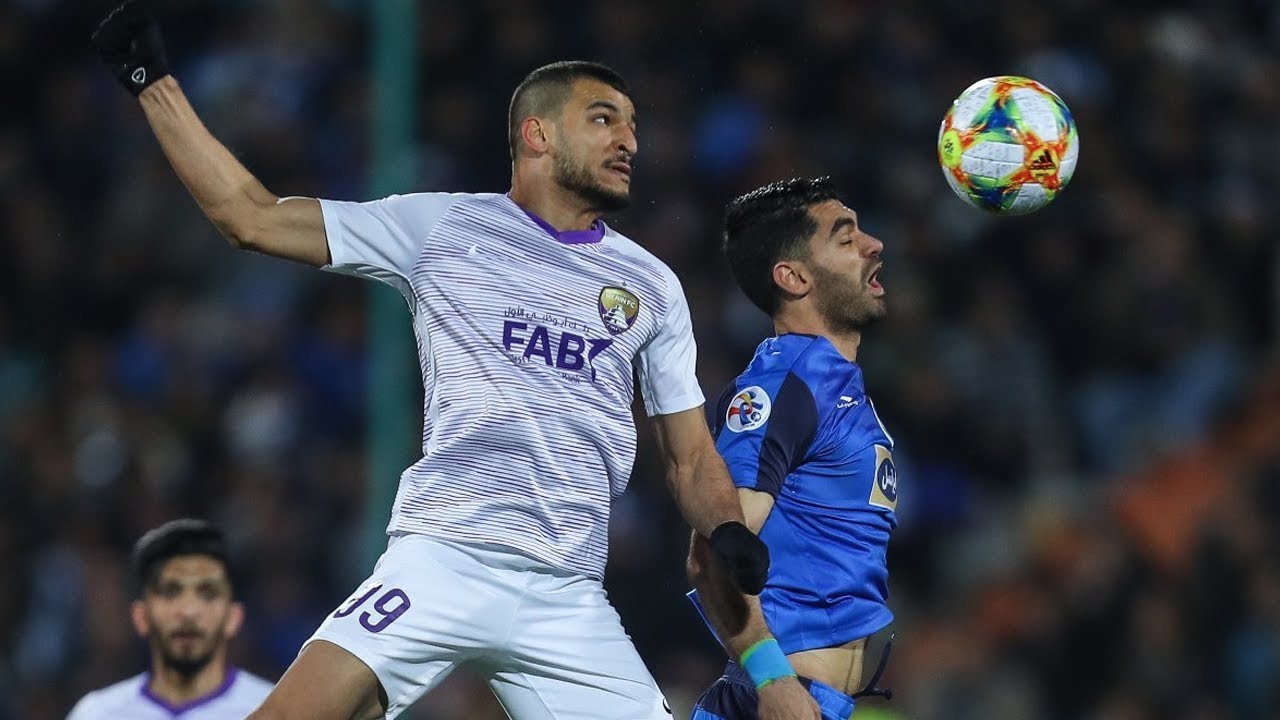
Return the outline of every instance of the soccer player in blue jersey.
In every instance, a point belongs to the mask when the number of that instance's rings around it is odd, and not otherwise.
[[[734,591],[711,561],[704,539],[693,538],[689,561],[693,598],[731,658],[726,672],[700,699],[691,720],[744,720],[758,718],[849,718],[858,695],[883,692],[862,687],[863,656],[868,636],[888,626],[886,548],[896,521],[897,481],[892,457],[893,443],[867,395],[856,359],[863,328],[885,316],[884,290],[879,281],[882,243],[860,227],[857,214],[841,202],[831,181],[796,179],[764,186],[729,203],[725,223],[725,251],[736,281],[751,301],[771,316],[777,335],[763,340],[747,368],[709,409],[714,436],[739,492],[747,522],[767,543],[773,560],[766,587],[757,599]],[[814,701],[799,709],[789,698],[799,686],[806,688]]]

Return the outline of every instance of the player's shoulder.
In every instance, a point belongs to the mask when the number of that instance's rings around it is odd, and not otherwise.
[[[797,376],[807,384],[815,366],[815,358],[821,363],[822,356],[826,354],[823,347],[824,341],[816,336],[793,333],[787,333],[767,338],[759,344],[753,357],[743,375],[770,379],[774,384],[781,384],[789,375]]]
[[[790,333],[764,339],[758,347],[750,363],[734,382],[737,389],[757,388],[774,400],[781,399],[788,406],[807,412],[811,409],[831,409],[835,404],[820,402],[824,398],[836,398],[854,388],[861,392],[861,371],[857,365],[844,358],[828,340],[819,336]]]
[[[814,385],[832,382],[846,383],[852,376],[860,377],[861,373],[859,366],[842,355],[829,339],[821,336],[797,335],[794,347],[793,369],[804,378],[807,383]]]
[[[620,257],[641,269],[647,271],[671,288],[679,288],[680,284],[675,272],[663,261],[647,249],[629,237],[606,224],[603,241]]]
[[[68,716],[68,720],[93,720],[123,717],[128,715],[122,711],[125,707],[135,704],[138,699],[143,697],[142,689],[147,677],[146,673],[141,673],[132,677],[85,694],[76,704]]]
[[[807,336],[787,335],[767,338],[759,344],[749,364],[726,389],[727,397],[737,396],[738,403],[747,400],[767,405],[771,410],[776,409],[790,411],[812,409],[813,399],[812,392],[802,376],[795,371],[797,363],[803,356],[808,341]]]
[[[454,192],[422,191],[399,194],[393,194],[383,198],[384,201],[396,205],[408,207],[423,206],[431,206],[436,207],[458,205],[497,206],[502,195],[495,193],[476,193]]]
[[[718,439],[770,427],[777,429],[780,423],[785,428],[784,433],[805,436],[817,423],[817,410],[811,390],[792,370],[794,354],[767,340],[759,346],[751,362],[724,390],[714,405],[708,408],[708,421]],[[730,430],[729,434],[721,434],[720,429]]]

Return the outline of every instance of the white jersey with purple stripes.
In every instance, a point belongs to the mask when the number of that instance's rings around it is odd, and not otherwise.
[[[503,545],[562,569],[602,578],[606,557],[610,504],[626,487],[634,459],[635,431],[631,410],[636,376],[650,417],[700,407],[704,398],[695,377],[695,348],[687,305],[677,277],[662,261],[599,221],[589,230],[558,232],[502,194],[418,193],[364,203],[321,201],[331,258],[328,270],[377,279],[400,290],[412,314],[425,393],[422,457],[402,474],[388,530],[393,533],[417,533],[455,541]]]
[[[66,720],[175,720],[240,720],[253,711],[263,702],[273,686],[271,682],[231,666],[227,671],[224,682],[210,694],[176,706],[156,696],[149,689],[150,673],[143,673],[110,686],[88,693],[76,704]]]

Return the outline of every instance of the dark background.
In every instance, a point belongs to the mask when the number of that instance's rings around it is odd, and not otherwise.
[[[861,704],[858,716],[931,719],[1248,720],[1280,717],[1280,387],[1277,186],[1280,182],[1280,6],[1269,0],[970,2],[658,0],[547,2],[437,0],[420,5],[420,98],[415,190],[505,191],[509,183],[504,114],[511,89],[532,68],[558,58],[598,58],[624,72],[636,89],[641,141],[633,207],[610,221],[670,264],[685,283],[700,344],[700,376],[711,396],[743,366],[769,325],[734,289],[716,245],[724,201],[767,180],[832,174],[868,230],[883,239],[890,318],[867,335],[860,354],[868,389],[897,444],[902,519],[890,556],[898,637],[889,680],[899,699]],[[0,719],[60,719],[83,692],[142,670],[146,658],[127,621],[126,549],[145,529],[182,514],[224,522],[239,552],[249,622],[233,653],[239,665],[275,679],[318,623],[367,573],[363,528],[367,284],[228,249],[168,169],[135,103],[97,62],[86,39],[107,3],[9,0],[0,5],[0,614]],[[371,52],[363,2],[194,2],[158,2],[175,71],[207,124],[276,194],[368,199]],[[996,74],[1028,74],[1058,91],[1077,117],[1082,149],[1075,180],[1053,205],[1027,218],[992,218],[966,206],[947,190],[933,152],[938,123],[951,100],[975,79]],[[631,635],[680,714],[719,670],[722,656],[682,597],[685,530],[666,493],[645,427],[632,488],[615,509],[609,588]],[[462,673],[411,713],[416,720],[501,718],[482,684]]]

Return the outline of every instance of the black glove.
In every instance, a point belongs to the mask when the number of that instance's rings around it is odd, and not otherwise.
[[[738,590],[749,595],[758,595],[763,590],[767,580],[770,561],[767,547],[761,539],[741,522],[730,521],[717,526],[708,538],[712,549],[729,574]]]
[[[94,32],[91,39],[101,58],[126,88],[136,96],[153,83],[170,73],[164,49],[159,25],[144,4],[138,0],[127,0],[106,16]]]

